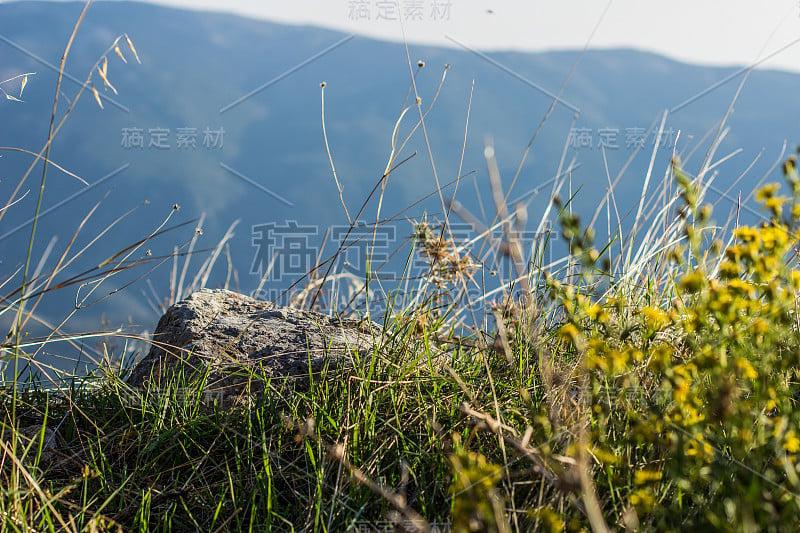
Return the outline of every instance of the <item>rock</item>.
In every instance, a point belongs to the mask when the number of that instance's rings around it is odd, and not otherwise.
[[[312,312],[283,307],[227,290],[202,289],[169,308],[159,321],[153,336],[152,346],[147,356],[134,367],[126,382],[135,387],[164,387],[169,385],[182,387],[194,381],[205,379],[206,396],[227,397],[232,393],[239,394],[246,390],[252,393],[263,392],[267,380],[273,377],[273,386],[281,388],[287,380],[292,387],[308,382],[309,373],[318,373],[327,365],[328,369],[336,369],[352,364],[356,350],[362,358],[368,356],[381,336],[381,328],[373,322],[339,318]]]

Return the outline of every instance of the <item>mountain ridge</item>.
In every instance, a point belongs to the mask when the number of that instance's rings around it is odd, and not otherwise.
[[[144,64],[122,63],[109,54],[109,78],[120,94],[113,97],[127,112],[112,104],[101,111],[87,94],[54,144],[52,158],[93,184],[125,164],[123,172],[85,191],[80,184],[51,172],[44,200],[47,209],[78,193],[82,195],[42,219],[41,236],[59,235],[59,245],[65,243],[91,205],[113,188],[100,213],[84,228],[84,243],[123,212],[149,199],[151,205],[134,213],[96,253],[85,257],[85,266],[97,265],[111,251],[146,236],[178,204],[182,209],[173,220],[186,221],[207,213],[203,248],[212,247],[235,219],[242,219],[230,244],[231,261],[239,271],[239,290],[252,291],[260,278],[249,271],[257,252],[257,226],[294,221],[317,228],[312,247],[319,251],[325,228],[346,224],[322,137],[319,83],[325,81],[326,129],[348,210],[353,214],[380,177],[391,150],[391,135],[409,87],[409,69],[403,46],[356,36],[301,68],[294,68],[345,38],[345,33],[135,3],[101,3],[93,5],[76,39],[66,70],[80,80],[117,34],[129,33]],[[484,138],[492,135],[506,188],[515,172],[526,146],[553,99],[527,83],[535,83],[555,95],[578,57],[579,51],[486,53],[505,70],[469,51],[412,45],[412,62],[423,59],[427,65],[416,77],[424,107],[431,101],[448,63],[445,84],[426,122],[441,184],[457,177],[471,90],[472,104],[462,173],[478,181],[460,186],[459,201],[479,214],[475,188],[489,198],[482,154]],[[688,65],[647,52],[629,50],[591,51],[585,53],[561,98],[582,112],[573,124],[574,110],[557,104],[529,154],[512,198],[547,189],[573,130],[591,130],[591,146],[568,146],[565,164],[577,157],[572,188],[584,187],[574,202],[578,212],[592,212],[608,185],[601,153],[597,147],[599,130],[616,130],[619,148],[606,151],[611,180],[633,152],[625,144],[625,134],[657,124],[662,113],[741,70]],[[752,71],[730,118],[731,129],[720,152],[743,152],[718,168],[724,175],[736,176],[764,151],[740,190],[745,191],[768,171],[784,141],[800,138],[796,125],[800,109],[795,97],[800,75],[770,70]],[[24,104],[2,106],[6,128],[0,134],[0,144],[38,151],[43,144],[56,74],[5,41],[2,74],[37,71],[29,80]],[[56,65],[80,5],[28,2],[0,4],[0,31],[8,40]],[[425,144],[418,131],[399,158],[418,153],[389,177],[382,215],[393,215],[436,190]],[[678,152],[686,152],[723,118],[744,73],[669,116],[667,126],[681,133]],[[622,213],[637,205],[653,146],[650,136],[616,190]],[[135,150],[122,146],[124,129],[168,130],[169,148]],[[27,229],[0,241],[3,271],[11,271],[22,257]],[[3,184],[14,184],[31,159],[18,154],[3,153]],[[0,235],[26,221],[32,213],[33,193],[6,215]],[[104,310],[115,324],[127,321],[126,308],[143,293],[128,290],[128,303]],[[193,151],[176,148],[178,129],[196,129],[199,144]],[[204,129],[226,131],[222,148],[200,146]],[[169,254],[173,244],[191,238],[185,234],[153,243],[155,253]],[[407,215],[442,211],[436,194]],[[673,152],[662,148],[655,162],[655,176],[662,176]],[[401,139],[412,129],[417,112],[411,108],[398,129]],[[407,221],[397,224],[394,244],[399,246],[412,230]],[[155,315],[138,306],[132,322],[147,325]],[[532,222],[544,204],[544,191],[529,206]],[[51,310],[69,309],[75,296],[65,296]],[[690,168],[709,147],[706,140],[687,163]],[[261,86],[250,98],[221,113],[222,109]],[[225,282],[221,270],[211,277],[210,285]],[[363,219],[374,220],[377,206],[372,203]],[[48,244],[44,238],[36,243],[37,258]],[[154,286],[164,291],[166,272]],[[77,85],[69,82],[64,90],[73,95]],[[285,287],[289,279],[280,279],[271,284]],[[27,186],[33,188],[39,177],[33,176]],[[328,241],[326,251],[331,254],[335,243]]]

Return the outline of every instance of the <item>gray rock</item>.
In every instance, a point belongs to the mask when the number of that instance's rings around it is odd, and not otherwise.
[[[279,388],[289,380],[292,388],[308,381],[310,373],[319,373],[323,368],[334,369],[352,364],[356,354],[361,358],[369,357],[375,344],[381,338],[381,328],[373,322],[339,318],[312,312],[297,310],[253,299],[245,295],[222,289],[202,289],[168,309],[157,325],[149,354],[134,367],[126,382],[135,387],[183,387],[192,382],[205,379],[205,393],[227,398],[231,394],[263,392],[267,380],[272,378],[273,385]]]

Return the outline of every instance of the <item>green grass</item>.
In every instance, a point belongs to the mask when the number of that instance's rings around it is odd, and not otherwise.
[[[733,215],[718,225],[704,200],[716,139],[696,178],[690,178],[675,159],[667,177],[644,194],[628,234],[617,219],[612,241],[596,247],[592,233],[558,196],[563,183],[557,183],[538,230],[556,216],[570,254],[546,265],[547,241],[526,256],[519,242],[521,209],[509,210],[492,150],[485,151],[497,216],[485,233],[475,235],[485,252],[513,265],[515,275],[493,289],[477,285],[473,243],[454,242],[446,220],[416,222],[412,252],[429,265],[427,276],[404,282],[404,298],[391,298],[373,353],[349,368],[312,375],[308,386],[288,394],[281,379],[266,383],[267,392],[230,406],[209,401],[201,382],[187,387],[178,380],[155,391],[129,388],[113,347],[121,339],[109,331],[104,356],[90,375],[64,375],[45,387],[34,372],[19,377],[45,341],[24,340],[22,332],[56,277],[70,265],[68,250],[49,274],[21,278],[0,305],[0,316],[16,316],[1,355],[15,373],[0,389],[0,531],[411,531],[646,530],[793,531],[800,516],[800,414],[796,413],[800,361],[798,240],[800,184],[794,155],[782,167],[790,194],[781,197],[779,185],[763,186],[755,196],[766,212],[763,226],[740,226]],[[322,286],[346,292],[348,279],[329,274],[330,259],[292,290],[297,306],[314,308]],[[150,238],[164,232],[166,221],[143,240],[113,253],[99,268],[71,279],[102,279],[138,264],[128,260]],[[211,263],[189,285],[172,288],[170,302],[202,284]],[[360,219],[369,201],[384,194],[381,179],[354,219]],[[395,137],[386,177],[404,146]],[[491,318],[481,331],[475,307],[483,307]],[[374,281],[352,285],[364,295],[375,289]],[[107,86],[106,54],[96,64]],[[419,126],[428,112],[417,104],[405,109],[419,112]],[[80,342],[91,334],[63,340],[54,328],[53,340]],[[613,199],[613,188],[597,209],[600,214]]]
[[[564,217],[564,230],[576,238],[569,279],[530,275],[528,296],[495,309],[496,327],[486,334],[457,339],[449,334],[460,309],[451,297],[468,278],[455,243],[444,243],[421,225],[417,251],[437,263],[419,289],[426,296],[402,309],[390,309],[374,353],[349,370],[313,375],[309,387],[287,395],[280,380],[269,381],[267,393],[230,407],[206,401],[202,382],[188,389],[168,385],[155,392],[128,388],[119,370],[103,369],[59,391],[18,382],[16,396],[4,388],[2,399],[9,443],[4,446],[0,510],[8,530],[135,530],[148,531],[375,530],[390,523],[425,532],[438,523],[459,531],[646,529],[790,530],[800,510],[800,421],[794,409],[799,393],[796,375],[800,359],[795,295],[800,285],[800,272],[792,267],[792,228],[800,221],[800,192],[793,158],[784,166],[794,197],[779,197],[777,186],[767,186],[758,193],[772,220],[759,228],[739,227],[727,247],[702,235],[710,226],[710,211],[697,204],[703,193],[675,166],[676,183],[689,203],[680,223],[685,237],[654,259],[671,265],[637,293],[595,265],[599,257],[586,233],[574,232],[575,218]],[[56,450],[48,449],[44,426],[58,431]]]

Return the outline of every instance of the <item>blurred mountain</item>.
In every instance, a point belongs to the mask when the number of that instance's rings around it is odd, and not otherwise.
[[[105,2],[92,5],[70,49],[57,114],[62,117],[88,75],[104,98],[102,110],[87,90],[54,140],[50,159],[89,182],[89,186],[51,167],[48,171],[34,253],[36,262],[56,238],[43,269],[53,266],[76,232],[73,252],[93,243],[69,269],[75,274],[92,268],[116,252],[156,231],[168,216],[167,228],[205,215],[199,249],[212,249],[234,221],[239,221],[208,282],[250,292],[257,287],[264,268],[278,251],[268,288],[285,288],[297,273],[311,266],[328,231],[323,257],[332,253],[348,228],[323,139],[320,84],[324,81],[325,127],[347,210],[353,218],[383,173],[392,150],[392,133],[403,108],[415,100],[410,81],[419,60],[426,62],[415,78],[423,109],[433,108],[398,155],[397,162],[414,155],[390,174],[385,187],[379,218],[398,217],[380,237],[385,256],[405,242],[413,229],[405,218],[442,218],[437,178],[445,198],[454,195],[453,181],[462,174],[455,197],[483,221],[493,217],[483,152],[486,138],[492,137],[505,188],[509,187],[531,138],[546,118],[525,159],[509,199],[528,201],[530,230],[536,228],[558,169],[572,167],[563,198],[578,191],[572,207],[589,220],[617,174],[626,169],[614,190],[615,204],[597,220],[600,237],[619,215],[629,225],[638,206],[663,112],[668,111],[649,186],[651,193],[661,182],[673,153],[681,153],[689,172],[697,172],[743,79],[747,77],[725,126],[730,127],[715,158],[735,154],[717,167],[716,189],[723,192],[747,171],[726,196],[714,198],[721,221],[740,196],[742,203],[761,178],[781,179],[773,164],[800,139],[800,76],[783,72],[692,66],[634,50],[560,51],[541,53],[483,53],[469,49],[469,42],[449,49],[409,45],[410,58],[403,46],[311,27],[286,26],[227,15],[178,10],[131,2]],[[0,145],[38,152],[46,140],[60,59],[82,3],[0,3],[0,81],[31,71],[21,102],[0,101]],[[88,300],[96,300],[142,276],[137,283],[77,313],[70,323],[75,330],[97,330],[102,315],[110,327],[129,322],[140,328],[152,328],[158,316],[147,300],[166,298],[172,260],[152,272],[142,267],[103,283]],[[42,172],[39,164],[22,186],[23,199],[8,209],[0,223],[0,271],[6,279],[24,262]],[[7,199],[33,159],[23,152],[3,151],[0,160],[0,188]],[[193,236],[195,222],[156,237],[131,257],[167,255]],[[77,285],[52,293],[38,311],[55,321],[75,306]],[[130,36],[142,61],[138,65],[123,38],[119,43],[127,65],[108,47],[122,33]],[[398,127],[398,144],[410,133],[420,115],[412,106]],[[119,94],[105,88],[93,66],[105,52],[108,58],[108,78]],[[355,246],[338,267],[364,273],[365,265]],[[376,194],[359,218],[374,222],[379,205]],[[187,270],[189,280],[208,253],[193,258]],[[17,95],[20,79],[1,85],[10,94]],[[409,250],[399,253],[400,266]]]

